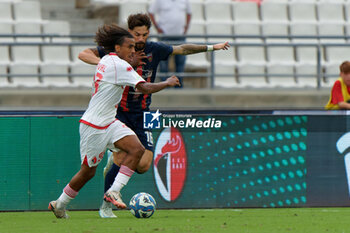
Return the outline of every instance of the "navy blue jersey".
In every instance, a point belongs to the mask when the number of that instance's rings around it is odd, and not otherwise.
[[[143,60],[145,64],[136,68],[135,68],[138,73],[145,81],[153,83],[155,81],[157,69],[158,65],[161,60],[167,60],[169,56],[173,51],[172,46],[163,43],[157,42],[146,42],[144,53],[146,54],[147,58]],[[148,111],[151,103],[151,94],[143,94],[139,92],[136,92],[134,88],[126,86],[120,103],[117,111],[136,112]],[[102,47],[97,47],[100,57],[103,57],[105,54]]]

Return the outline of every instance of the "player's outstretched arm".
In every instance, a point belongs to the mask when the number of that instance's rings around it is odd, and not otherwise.
[[[197,53],[210,51],[217,50],[228,50],[228,49],[230,46],[228,42],[223,42],[225,43],[220,43],[212,45],[204,45],[188,44],[184,44],[176,46],[173,46],[173,55],[186,55],[193,54]]]
[[[136,85],[137,91],[139,91],[143,93],[144,94],[151,94],[159,91],[164,89],[165,88],[169,87],[180,86],[180,84],[178,78],[175,76],[171,76],[166,80],[162,82],[155,83],[143,82]]]
[[[88,48],[79,53],[78,58],[82,61],[89,64],[93,65],[97,65],[98,64],[100,60],[97,49],[92,48]]]

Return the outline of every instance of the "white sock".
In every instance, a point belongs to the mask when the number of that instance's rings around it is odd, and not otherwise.
[[[60,209],[65,208],[70,201],[73,200],[78,193],[78,192],[74,190],[67,184],[59,198],[57,200],[57,204],[56,208]]]
[[[62,193],[58,199],[57,198],[57,203],[56,208],[61,209],[66,207],[67,205],[73,198],[69,197],[65,192],[62,192]]]
[[[119,192],[128,182],[132,175],[133,175],[134,171],[127,167],[123,165],[121,165],[120,169],[112,185],[108,191],[114,191]]]

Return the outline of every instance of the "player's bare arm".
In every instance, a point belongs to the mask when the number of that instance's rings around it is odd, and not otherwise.
[[[339,102],[338,104],[340,109],[349,110],[350,108],[350,103],[344,102]]]
[[[228,49],[230,46],[228,42],[224,42],[226,43],[221,43],[213,45],[208,45],[210,46],[204,45],[188,44],[184,44],[176,46],[173,46],[173,55],[188,55],[203,52],[214,50],[228,50]]]
[[[137,91],[139,91],[143,93],[144,94],[151,94],[159,91],[164,89],[165,88],[169,87],[180,86],[180,84],[178,78],[175,76],[171,76],[166,80],[162,82],[155,83],[143,82],[136,85]]]
[[[82,61],[89,64],[93,65],[97,65],[98,64],[100,60],[97,49],[95,48],[88,48],[79,53],[78,58]]]

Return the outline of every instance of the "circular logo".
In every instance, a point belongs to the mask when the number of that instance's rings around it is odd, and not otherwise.
[[[153,164],[155,181],[158,189],[162,197],[167,201],[172,202],[176,200],[182,192],[186,178],[187,158],[184,141],[182,135],[178,129],[170,127],[172,128],[165,128],[160,134],[156,143],[154,154],[154,162]]]

